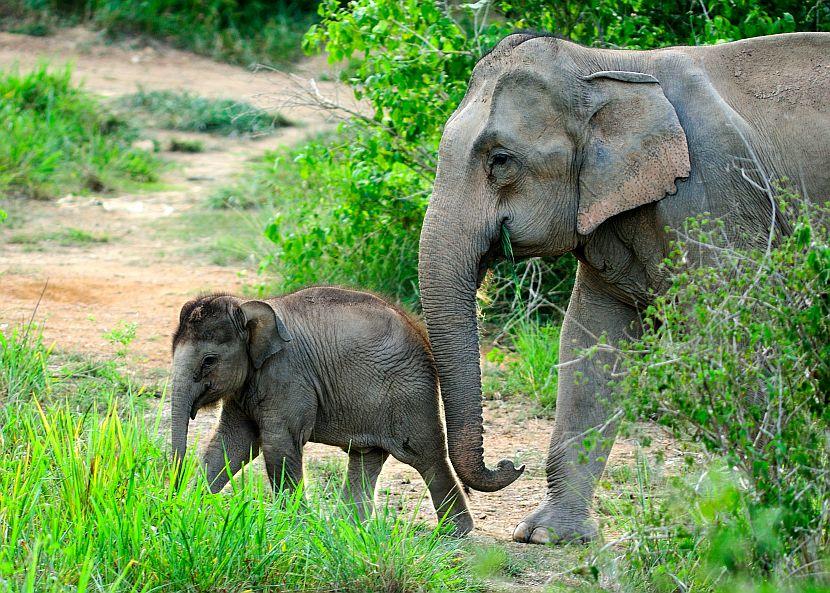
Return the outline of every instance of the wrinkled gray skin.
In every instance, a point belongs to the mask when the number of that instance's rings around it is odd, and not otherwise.
[[[475,292],[492,261],[501,256],[500,228],[507,228],[515,256],[558,256],[571,251],[580,263],[561,335],[559,382],[556,416],[547,461],[547,491],[540,506],[514,529],[514,540],[535,543],[592,539],[597,530],[588,513],[595,485],[610,449],[603,446],[591,452],[587,463],[579,463],[582,435],[596,427],[613,440],[616,429],[609,400],[615,358],[607,351],[589,359],[575,354],[605,335],[610,342],[641,334],[640,311],[666,286],[659,265],[686,218],[707,212],[724,220],[728,238],[737,245],[766,244],[771,228],[786,233],[789,225],[779,211],[773,214],[768,195],[755,187],[769,179],[788,178],[792,187],[812,199],[830,197],[830,34],[777,35],[710,47],[683,47],[641,52],[585,48],[563,40],[519,34],[509,36],[475,66],[465,98],[447,123],[440,146],[436,182],[421,234],[419,273],[423,307],[441,385],[451,461],[461,480],[475,490],[495,490],[509,485],[522,472],[505,459],[492,471],[485,466],[482,435],[481,392]],[[704,251],[691,252],[689,258],[699,264]]]
[[[211,295],[190,301],[182,309],[173,347],[172,440],[174,456],[182,460],[186,452],[188,423],[201,408],[222,400],[221,421],[207,448],[203,464],[213,492],[219,492],[230,479],[224,462],[227,456],[231,476],[262,451],[272,487],[292,489],[302,477],[302,447],[309,441],[340,447],[349,454],[348,477],[343,494],[355,501],[360,518],[371,512],[377,478],[389,454],[416,469],[425,480],[439,517],[449,514],[458,534],[468,533],[474,526],[461,488],[448,461],[444,429],[440,415],[437,376],[424,332],[401,312],[373,295],[334,288],[313,288],[265,301],[247,301],[227,295]]]

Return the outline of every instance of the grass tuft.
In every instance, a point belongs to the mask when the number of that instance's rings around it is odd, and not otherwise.
[[[20,233],[14,234],[9,237],[8,242],[12,244],[29,245],[36,245],[43,242],[47,242],[56,243],[62,246],[81,246],[106,243],[110,242],[110,235],[93,233],[75,228],[69,227],[67,228],[49,232],[31,233]]]
[[[71,83],[71,72],[69,68],[50,73],[44,64],[29,73],[0,72],[0,119],[3,123],[4,139],[0,144],[0,196],[14,194],[38,198],[47,198],[71,192],[107,191],[131,182],[151,182],[156,180],[160,162],[149,153],[130,147],[137,134],[125,121],[108,113],[95,99]]]
[[[44,345],[40,329],[31,325],[21,328],[14,328],[8,333],[0,332],[0,407],[22,399],[28,400],[33,394],[41,393],[46,389],[48,378],[47,363],[51,350]]]
[[[122,109],[132,111],[139,110],[148,126],[182,131],[210,133],[228,136],[258,136],[270,134],[278,128],[292,125],[287,119],[279,114],[273,114],[249,104],[226,99],[213,99],[197,96],[186,92],[168,91],[142,91],[120,98],[115,105]]]
[[[170,140],[169,149],[172,152],[195,153],[200,153],[205,151],[205,146],[203,142],[199,140],[181,139],[174,138]]]

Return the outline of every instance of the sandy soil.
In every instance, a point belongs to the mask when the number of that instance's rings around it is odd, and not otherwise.
[[[267,107],[280,106],[285,114],[299,125],[259,141],[214,139],[210,151],[193,155],[163,154],[178,165],[165,175],[166,191],[114,196],[64,197],[54,202],[5,203],[11,219],[0,234],[0,327],[28,320],[37,305],[36,319],[44,324],[45,337],[61,350],[109,358],[115,349],[101,334],[123,321],[137,323],[137,338],[131,346],[130,366],[139,375],[163,382],[169,362],[169,342],[182,302],[201,291],[239,291],[252,270],[204,264],[203,258],[182,256],[188,246],[179,238],[160,235],[154,229],[203,208],[204,196],[241,170],[245,160],[277,145],[294,143],[333,124],[318,111],[304,107],[288,108],[296,91],[294,78],[275,72],[257,74],[170,48],[103,44],[96,34],[76,28],[53,37],[38,38],[0,33],[0,68],[28,69],[44,59],[53,64],[73,62],[76,76],[91,91],[109,97],[136,91],[139,86],[149,89],[181,89],[202,95],[236,98]],[[474,541],[498,542],[532,566],[505,586],[513,590],[534,590],[572,565],[578,552],[516,545],[509,541],[514,526],[539,503],[544,491],[544,460],[552,420],[526,417],[527,408],[510,402],[491,401],[485,406],[486,444],[490,463],[506,457],[528,464],[526,474],[512,486],[498,493],[475,493],[470,502],[477,525]],[[381,499],[410,510],[425,490],[415,471],[395,461],[387,463],[379,481]],[[44,232],[68,226],[117,238],[105,243],[34,250],[31,245],[8,243],[14,233]],[[309,446],[306,453],[310,466],[345,455],[323,446]],[[191,437],[204,443],[216,417],[210,413],[199,416]],[[634,455],[633,443],[620,439],[614,449],[612,463],[630,462]],[[319,76],[324,63],[318,59],[300,64],[296,70],[300,76]],[[331,83],[321,83],[321,89],[344,100],[349,94]],[[421,516],[434,522],[431,505],[424,503]]]

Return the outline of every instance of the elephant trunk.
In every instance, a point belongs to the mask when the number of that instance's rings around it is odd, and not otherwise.
[[[194,390],[195,384],[190,377],[185,377],[182,371],[174,371],[173,382],[171,424],[171,443],[174,462],[179,468],[186,454],[188,432],[191,409],[194,398]]]
[[[483,232],[475,236],[461,228],[454,228],[452,221],[458,219],[440,209],[440,197],[434,196],[425,219],[420,241],[419,272],[422,305],[439,378],[441,394],[444,405],[450,459],[461,481],[472,489],[489,492],[505,488],[523,473],[524,466],[517,469],[510,460],[501,460],[494,471],[487,468],[484,461],[480,358],[476,309],[476,292],[479,278],[487,262],[485,257],[494,239]],[[498,226],[491,233],[497,237]]]

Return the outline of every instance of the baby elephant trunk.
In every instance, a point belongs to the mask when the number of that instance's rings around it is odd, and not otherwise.
[[[173,379],[171,437],[173,460],[179,470],[186,453],[189,422],[196,384],[190,377],[184,377],[181,372],[176,372]],[[178,471],[177,472],[177,485],[178,483]]]

